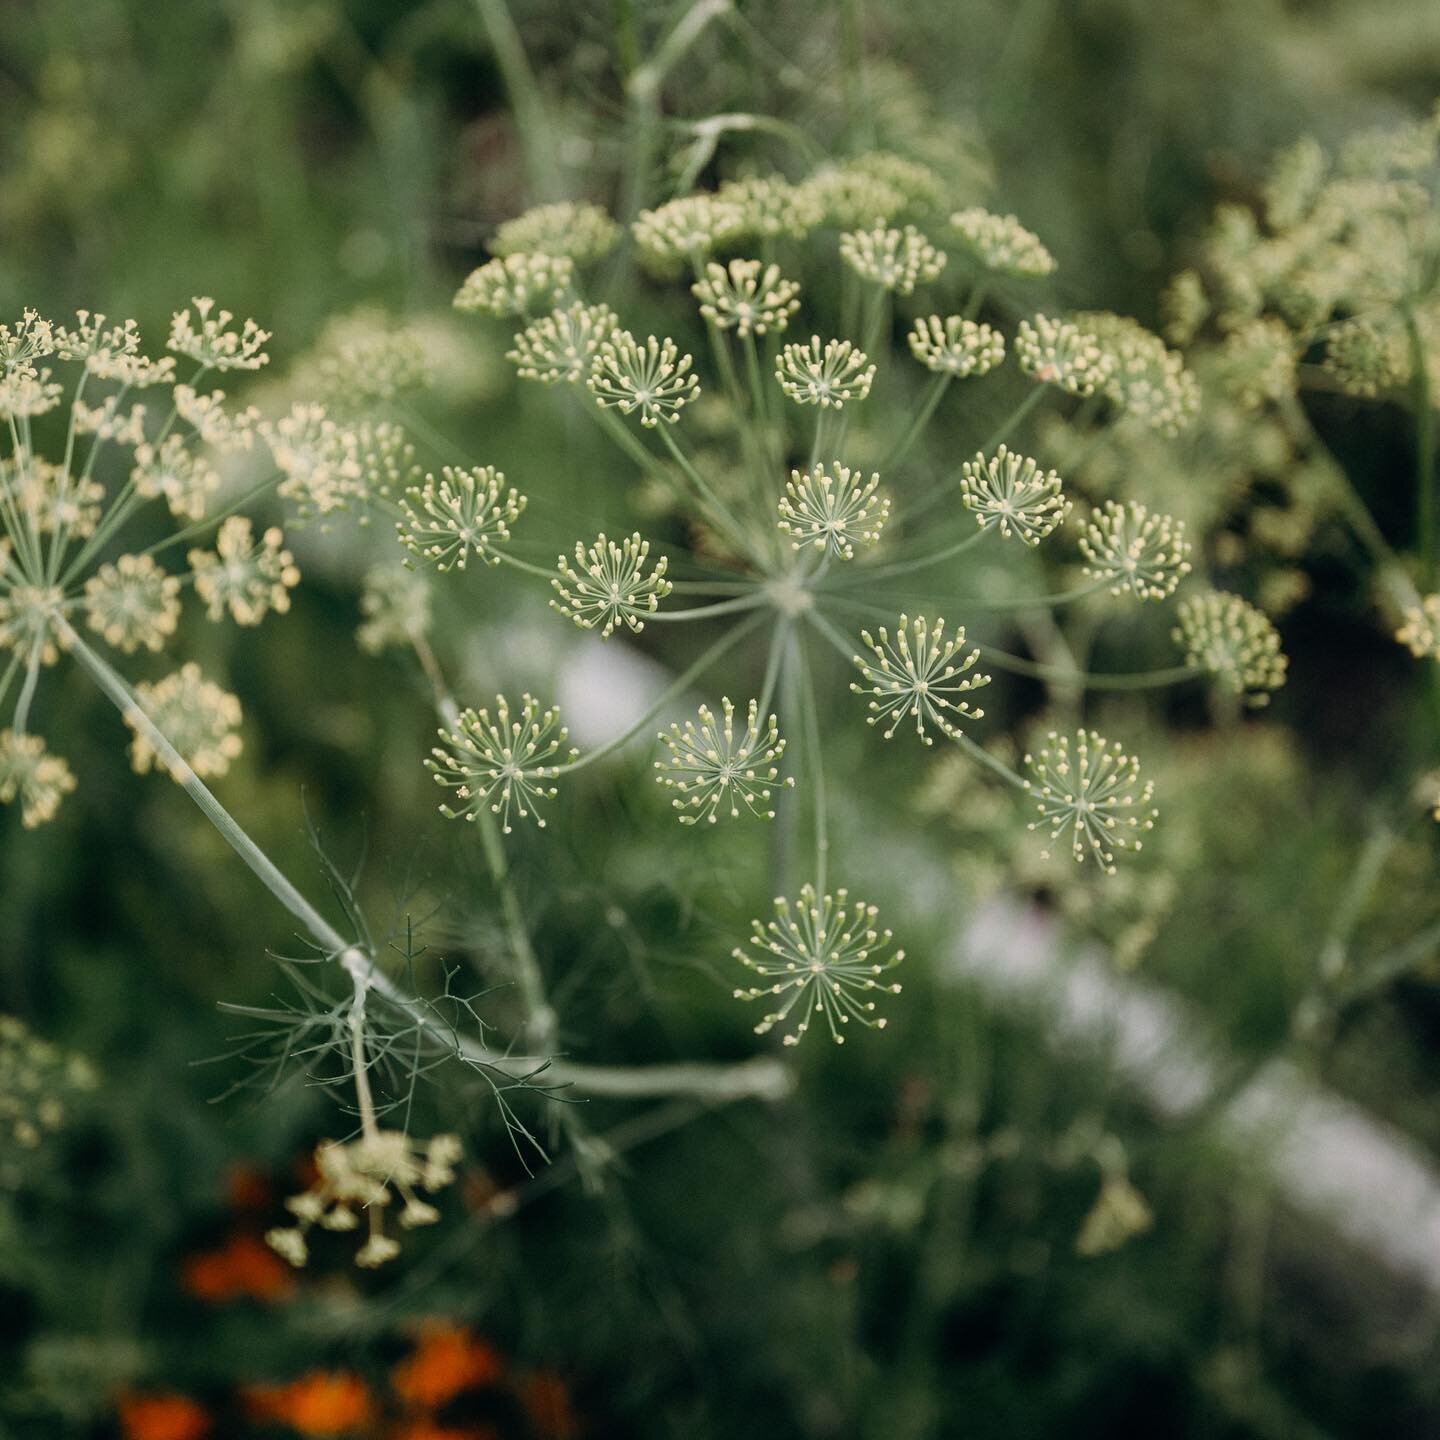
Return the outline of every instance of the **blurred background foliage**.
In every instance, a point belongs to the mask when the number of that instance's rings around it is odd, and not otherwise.
[[[31,835],[0,816],[0,1007],[93,1068],[98,1084],[62,1090],[67,1124],[24,1162],[0,1149],[0,1431],[185,1440],[185,1408],[143,1410],[143,1396],[189,1396],[216,1433],[621,1436],[1425,1436],[1440,1433],[1435,1295],[1297,1213],[1255,1159],[1222,1143],[1211,1107],[1159,1122],[1098,1051],[1060,1044],[1045,1011],[1004,1005],[947,960],[973,906],[1016,887],[1113,964],[1181,996],[1241,1079],[1281,1055],[1433,1150],[1440,1146],[1435,843],[1394,759],[1422,722],[1414,668],[1367,615],[1323,537],[1299,562],[1309,592],[1284,623],[1294,670],[1272,716],[1208,737],[1191,710],[1120,710],[1163,800],[1152,862],[1099,894],[1044,869],[972,766],[915,770],[853,737],[837,849],[873,857],[874,896],[906,932],[906,993],[883,1037],[802,1056],[798,1094],[776,1107],[587,1106],[586,1129],[614,1151],[597,1193],[566,1143],[528,1177],[477,1096],[447,1083],[421,1102],[468,1137],[467,1205],[385,1274],[359,1277],[337,1252],[294,1280],[252,1246],[334,1108],[312,1089],[255,1086],[215,1000],[264,1002],[276,985],[267,952],[294,949],[285,925],[182,796],[121,764],[122,729],[75,673],[51,690],[46,729],[83,782],[57,822]],[[789,163],[773,136],[738,131],[709,156],[694,123],[714,115],[773,115],[841,153],[881,145],[934,165],[957,196],[1019,213],[1059,256],[1059,300],[1157,322],[1157,298],[1223,199],[1250,201],[1276,147],[1424,113],[1440,89],[1440,12],[1430,0],[953,0],[925,7],[787,0],[724,7],[662,86],[653,167],[632,178],[625,81],[691,6],[617,0],[206,0],[11,0],[0,37],[0,309],[134,314],[152,336],[192,294],[209,294],[274,329],[274,386],[332,316],[362,303],[433,319],[450,380],[426,413],[478,461],[546,479],[545,509],[625,512],[620,486],[510,378],[497,337],[447,321],[449,298],[498,222],[548,194],[626,202],[660,196],[691,161],[710,179],[750,157]],[[221,791],[287,871],[323,892],[322,853],[349,871],[378,929],[433,910],[425,967],[454,945],[477,958],[476,990],[505,978],[498,918],[468,838],[438,821],[421,767],[428,709],[409,672],[352,644],[367,543],[308,532],[293,537],[306,580],[284,622],[224,638],[191,621],[185,645],[244,699],[246,750]],[[582,1058],[741,1057],[755,1044],[729,997],[729,914],[767,884],[744,840],[663,830],[642,757],[576,785],[564,827],[520,845],[515,870],[573,1051]],[[470,576],[445,601],[477,686],[566,643],[500,589]],[[1406,512],[1384,502],[1408,456],[1397,415],[1331,400],[1316,415],[1402,546]],[[506,13],[540,82],[547,135],[507,95]],[[321,1372],[342,1378],[304,1410],[254,1396]],[[403,1368],[420,1354],[451,1376],[420,1404]],[[504,989],[479,1002],[504,1028]]]

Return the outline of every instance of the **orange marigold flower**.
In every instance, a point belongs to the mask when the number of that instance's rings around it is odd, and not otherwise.
[[[206,1411],[198,1402],[179,1394],[123,1395],[117,1405],[122,1433],[126,1440],[201,1440],[211,1431],[211,1421]]]
[[[422,1332],[411,1356],[397,1366],[392,1375],[392,1386],[397,1396],[411,1406],[432,1410],[440,1407],[465,1390],[493,1384],[501,1377],[502,1365],[494,1347],[465,1329],[441,1324],[428,1327]]]
[[[182,1268],[182,1284],[189,1294],[207,1303],[218,1304],[247,1297],[267,1302],[283,1301],[293,1294],[295,1286],[293,1275],[281,1259],[258,1237],[241,1232],[235,1234],[218,1249],[190,1257]]]
[[[477,1425],[468,1425],[458,1428],[441,1424],[427,1418],[401,1422],[395,1430],[389,1431],[389,1440],[502,1440],[501,1432],[489,1423],[483,1422]]]
[[[363,1381],[348,1373],[312,1371],[285,1385],[251,1387],[244,1393],[252,1418],[279,1421],[304,1436],[336,1436],[346,1434],[371,1422],[372,1408],[369,1393]]]

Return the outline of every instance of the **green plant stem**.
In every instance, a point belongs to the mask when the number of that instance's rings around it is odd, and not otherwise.
[[[701,656],[661,693],[644,714],[616,739],[552,771],[555,776],[571,774],[621,749],[643,731],[668,704],[687,689],[698,677],[762,623],[764,615],[757,615],[740,624],[708,648]]]
[[[1434,590],[1437,581],[1436,566],[1437,555],[1436,452],[1434,421],[1434,401],[1431,393],[1426,346],[1414,313],[1407,311],[1406,320],[1412,367],[1412,403],[1415,413],[1416,477],[1416,520],[1423,587],[1428,591]]]
[[[968,755],[1007,783],[1023,791],[1028,790],[1027,782],[1019,775],[963,733],[951,736]]]
[[[750,1097],[778,1100],[790,1092],[793,1082],[787,1068],[766,1056],[731,1066],[700,1063],[635,1067],[607,1067],[498,1052],[457,1032],[423,1001],[408,994],[335,928],[308,902],[225,809],[143,711],[126,682],[62,619],[55,628],[65,645],[105,695],[146,737],[158,757],[226,842],[328,957],[339,960],[353,976],[359,971],[370,990],[468,1063],[492,1069],[534,1070],[544,1066],[549,1083],[592,1095],[632,1099],[685,1094],[716,1101]]]
[[[1073,672],[1064,668],[1041,664],[984,645],[977,649],[986,661],[1008,671],[1032,678],[1058,681],[1092,690],[1135,691],[1166,687],[1200,678],[1204,672],[1196,667],[1180,666],[1149,672],[1117,673],[1099,673]]]
[[[488,38],[516,116],[516,129],[525,157],[531,185],[537,200],[561,199],[562,187],[556,159],[558,148],[544,99],[534,72],[526,55],[519,31],[504,0],[473,0]]]
[[[818,894],[824,895],[826,891],[829,839],[827,800],[817,703],[809,661],[801,645],[798,666],[800,695],[807,754],[807,767],[814,798],[814,818],[816,857],[816,872],[815,887]]]
[[[679,622],[704,619],[756,608],[769,603],[768,597],[762,592],[756,590],[748,594],[714,604],[675,611],[659,610],[645,617],[646,622]]]
[[[488,554],[503,563],[522,572],[551,582],[558,577],[555,570],[539,566],[521,559],[498,547],[489,549]]]
[[[17,701],[13,722],[13,727],[17,734],[24,734],[27,728],[30,710],[37,687],[43,652],[44,640],[37,640],[32,646],[29,658],[26,665],[21,691]]]
[[[941,373],[934,376],[910,424],[899,440],[875,468],[884,476],[905,458],[934,414],[954,378],[950,373]]]
[[[965,552],[984,539],[988,531],[978,527],[974,532],[955,544],[927,555],[886,565],[856,570],[853,575],[845,577],[858,585],[877,579],[908,573],[940,563]]]
[[[756,551],[748,534],[739,520],[699,473],[671,434],[669,425],[663,424],[659,428],[664,442],[674,458],[714,517],[729,533],[731,539],[764,569],[766,564],[764,557]]]
[[[221,522],[270,490],[283,478],[283,472],[278,471],[252,487],[216,513],[190,525],[177,532],[154,543],[139,553],[142,558],[155,555],[178,544],[199,537],[216,528]]]

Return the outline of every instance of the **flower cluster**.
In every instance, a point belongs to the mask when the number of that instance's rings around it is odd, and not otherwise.
[[[588,384],[600,408],[616,407],[625,415],[636,413],[641,425],[651,429],[663,422],[675,424],[683,407],[696,398],[700,390],[696,376],[690,372],[693,361],[689,354],[681,355],[675,342],[667,337],[662,341],[652,334],[642,344],[628,331],[619,331],[599,342],[592,361]]]
[[[757,260],[735,259],[724,265],[711,262],[706,267],[705,276],[692,286],[702,316],[721,329],[734,329],[739,338],[783,331],[799,307],[798,285],[782,277],[778,265],[763,265]]]
[[[861,901],[851,901],[845,888],[819,897],[812,885],[804,886],[796,903],[777,897],[774,918],[767,922],[753,921],[749,950],[736,947],[733,957],[759,977],[761,984],[735,990],[736,999],[752,1000],[783,997],[777,1008],[764,1016],[754,1030],[761,1035],[795,1017],[794,1027],[783,1039],[788,1046],[798,1044],[819,1011],[837,1045],[844,1042],[843,1030],[853,1019],[870,1028],[885,1028],[885,1018],[875,1016],[874,992],[899,994],[902,986],[879,978],[904,960],[903,949],[887,954],[893,932],[876,930],[877,907]]]
[[[961,486],[963,502],[975,515],[980,529],[996,528],[1003,537],[1015,536],[1030,546],[1037,545],[1062,522],[1072,506],[1062,493],[1060,476],[1054,470],[1042,471],[1033,459],[1015,454],[1002,444],[991,458],[979,455],[963,464]]]
[[[808,344],[792,343],[784,346],[777,360],[776,373],[781,389],[796,404],[841,409],[848,402],[866,399],[877,371],[864,353],[847,340],[828,340],[823,345],[818,337],[812,337]]]
[[[946,317],[933,315],[915,320],[907,339],[913,356],[930,371],[958,378],[983,375],[1004,361],[1005,353],[1004,335],[989,325],[953,315]]]
[[[977,206],[952,213],[949,223],[981,266],[998,273],[1033,278],[1043,277],[1054,272],[1057,263],[1042,241],[1026,228],[1012,215],[996,215]]]
[[[771,795],[778,785],[794,787],[792,776],[780,782],[777,764],[786,750],[773,713],[762,723],[757,700],[750,701],[744,727],[737,732],[734,706],[727,696],[720,702],[724,718],[718,719],[708,706],[700,706],[697,724],[690,719],[659,735],[669,752],[668,758],[655,761],[658,783],[677,792],[673,802],[682,824],[694,824],[703,819],[713,825],[722,812],[738,819],[742,808],[758,818],[774,818]]]
[[[899,295],[911,295],[918,284],[931,282],[939,276],[947,259],[914,225],[907,225],[902,229],[880,227],[844,233],[840,239],[840,253],[845,262],[864,280]]]
[[[472,553],[491,566],[499,563],[496,544],[510,539],[510,527],[524,510],[527,499],[512,487],[506,488],[504,474],[489,466],[466,469],[444,466],[439,477],[427,475],[423,484],[406,491],[396,529],[402,545],[416,557],[441,572],[454,568],[464,570]]]
[[[962,625],[948,641],[943,618],[931,624],[921,615],[913,620],[901,615],[893,639],[885,627],[878,629],[878,640],[866,629],[861,636],[874,658],[857,655],[853,659],[864,681],[851,684],[853,693],[870,695],[868,722],[873,725],[886,724],[885,739],[892,739],[903,720],[913,719],[918,737],[928,746],[934,743],[926,728],[927,723],[952,738],[962,734],[957,721],[979,719],[985,713],[961,697],[991,682],[988,674],[969,674],[979,658],[978,649],[965,650],[965,631]]]
[[[855,544],[875,545],[891,509],[889,499],[879,494],[880,476],[873,473],[867,481],[861,474],[837,463],[827,469],[823,464],[807,472],[792,471],[778,506],[780,530],[790,536],[795,550],[810,546],[833,558],[853,560]]]
[[[1217,678],[1231,692],[1244,696],[1252,707],[1267,705],[1271,693],[1284,685],[1288,662],[1280,647],[1280,637],[1269,617],[1239,596],[1216,590],[1189,597],[1179,603],[1174,640],[1185,652],[1186,662]]]
[[[1171,595],[1191,568],[1184,523],[1166,515],[1151,512],[1141,502],[1108,502],[1094,513],[1079,542],[1084,561],[1083,571],[1105,584],[1113,595],[1129,594],[1140,600],[1161,600]]]
[[[657,610],[659,601],[671,592],[671,583],[664,578],[668,561],[662,556],[647,575],[646,569],[650,545],[636,532],[618,544],[601,533],[593,544],[576,543],[573,566],[562,554],[557,561],[558,576],[551,582],[559,598],[550,602],[555,609],[584,629],[601,628],[602,638],[608,639],[618,625],[623,624],[636,634],[644,629],[644,616]]]
[[[419,1142],[402,1131],[374,1129],[349,1142],[324,1141],[316,1148],[314,1160],[317,1177],[311,1187],[285,1201],[296,1224],[271,1229],[265,1237],[273,1249],[296,1268],[305,1265],[309,1257],[308,1236],[313,1227],[336,1232],[355,1231],[361,1224],[360,1212],[367,1217],[367,1238],[354,1257],[358,1267],[376,1268],[399,1254],[399,1242],[385,1231],[384,1219],[397,1194],[403,1203],[397,1222],[403,1230],[436,1224],[440,1212],[421,1196],[450,1186],[463,1149],[457,1136],[444,1134]]]
[[[70,1055],[36,1035],[14,1016],[0,1014],[0,1143],[0,1157],[13,1146],[25,1150],[33,1149],[64,1124],[67,1108],[75,1096],[93,1089],[97,1080],[90,1064],[78,1056]]]
[[[1108,741],[1095,732],[1081,729],[1073,738],[1051,732],[1039,750],[1023,759],[1029,774],[1025,787],[1034,796],[1041,819],[1030,828],[1048,827],[1050,841],[1067,843],[1077,863],[1091,857],[1108,873],[1114,873],[1115,852],[1141,849],[1141,835],[1152,828],[1158,813],[1152,806],[1153,782],[1140,783],[1138,761],[1115,742]]]

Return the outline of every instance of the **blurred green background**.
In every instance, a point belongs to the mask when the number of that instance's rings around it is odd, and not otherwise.
[[[57,822],[32,834],[0,816],[0,1008],[93,1063],[101,1084],[36,1161],[0,1160],[0,1433],[116,1436],[118,1395],[168,1390],[199,1398],[220,1434],[257,1434],[236,1394],[318,1368],[356,1374],[378,1394],[423,1320],[446,1316],[494,1344],[507,1376],[443,1417],[456,1435],[1424,1437],[1440,1434],[1437,1277],[1314,1217],[1221,1122],[1227,1098],[1277,1056],[1433,1155],[1440,1143],[1434,839],[1396,818],[1406,796],[1393,758],[1416,722],[1410,670],[1322,555],[1285,633],[1295,672],[1273,715],[1214,741],[1184,707],[1146,721],[1166,813],[1160,865],[1102,901],[1058,906],[1074,934],[1144,951],[1142,985],[1184,999],[1186,1035],[1216,1036],[1217,1092],[1183,1114],[1160,1117],[1115,1064],[1118,1042],[1070,1043],[1045,1005],[1014,1004],[952,962],[975,901],[1010,854],[965,777],[917,775],[854,736],[837,848],[878,855],[871,884],[905,922],[906,992],[883,1037],[801,1057],[798,1094],[776,1106],[588,1105],[584,1124],[621,1153],[594,1194],[559,1134],[552,1168],[527,1177],[479,1095],[442,1080],[422,1102],[478,1156],[460,1212],[376,1277],[320,1262],[282,1299],[207,1303],[185,1268],[256,1217],[234,1202],[239,1165],[273,1215],[303,1153],[334,1124],[333,1102],[313,1086],[275,1089],[229,1055],[242,1026],[215,1002],[264,1002],[278,983],[268,953],[295,949],[285,923],[177,790],[127,772],[121,725],[69,670],[47,687],[46,732],[81,780]],[[195,294],[273,328],[274,382],[335,314],[367,302],[403,315],[442,314],[495,224],[552,192],[624,206],[626,75],[690,7],[682,4],[342,0],[10,0],[0,32],[0,307],[135,315],[151,337]],[[1440,10],[1427,0],[1279,4],[1279,0],[959,0],[916,8],[777,0],[737,5],[709,28],[666,85],[653,186],[711,113],[775,114],[843,151],[878,144],[933,164],[957,190],[1023,216],[1059,256],[1062,303],[1156,319],[1158,295],[1222,199],[1248,199],[1276,147],[1425,112],[1440,89]],[[423,694],[400,665],[355,649],[359,580],[373,539],[295,536],[305,580],[288,617],[237,635],[188,617],[182,650],[222,674],[246,705],[245,753],[219,792],[293,877],[325,894],[321,851],[349,871],[377,928],[438,906],[427,942],[479,964],[474,990],[504,975],[495,906],[469,838],[437,819],[419,756],[429,733]],[[729,999],[729,930],[765,881],[743,844],[710,835],[678,848],[638,760],[577,785],[563,829],[518,844],[515,868],[573,1053],[586,1059],[741,1058],[757,1043]],[[466,364],[430,413],[477,462],[548,479],[542,520],[577,502],[624,521],[617,486],[508,374],[501,326],[457,338]],[[447,633],[472,640],[479,686],[527,642],[511,592],[469,577],[445,600]],[[1402,442],[1396,417],[1337,408],[1322,416],[1380,511]],[[1076,1252],[1115,1146],[1155,1223],[1111,1252]],[[501,60],[511,14],[550,115],[549,145],[517,122]],[[1326,992],[1321,959],[1341,929],[1368,954],[1406,958],[1339,999]],[[1382,850],[1374,883],[1338,917],[1349,883]],[[554,1118],[536,1101],[526,1120],[549,1135]]]

